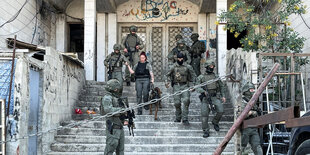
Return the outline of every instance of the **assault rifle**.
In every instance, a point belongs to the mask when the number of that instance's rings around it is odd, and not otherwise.
[[[127,124],[129,131],[129,135],[135,136],[134,135],[133,128],[134,130],[135,126],[133,119],[135,118],[135,115],[134,110],[130,110],[128,111],[127,111],[126,115],[124,114],[121,115],[120,118],[122,121],[126,121],[124,120],[129,119],[127,120],[128,122],[128,126]],[[118,103],[119,101],[119,106],[125,108],[129,108],[128,98],[126,97],[121,97],[123,98],[119,98]]]
[[[200,101],[202,102],[204,97],[206,97],[206,99],[210,106],[212,112],[215,113],[216,111],[215,106],[212,102],[210,92],[209,94],[206,86],[203,86],[203,90],[204,88],[205,92],[201,93],[199,96]]]

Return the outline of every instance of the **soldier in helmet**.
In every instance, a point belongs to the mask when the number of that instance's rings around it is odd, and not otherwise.
[[[201,102],[201,112],[202,128],[204,132],[203,138],[204,137],[205,138],[209,137],[209,128],[208,121],[210,110],[211,109],[213,109],[216,113],[212,121],[215,130],[218,131],[220,130],[219,125],[218,125],[221,118],[223,114],[223,106],[222,102],[226,102],[225,93],[225,87],[221,80],[214,82],[202,87],[198,88],[196,91],[201,94],[200,98]],[[210,80],[216,79],[218,77],[214,72],[215,63],[210,61],[207,61],[205,65],[206,71],[206,73],[202,74],[201,75],[197,77],[196,84],[200,84]]]
[[[124,154],[124,132],[123,127],[124,123],[123,119],[120,118],[122,114],[119,114],[108,117],[106,121],[106,145],[104,155],[113,155],[113,151],[114,152],[118,155]],[[101,114],[104,114],[114,112],[121,110],[122,110],[122,108],[118,101],[122,94],[122,88],[121,84],[118,80],[114,79],[110,79],[106,84],[105,88],[106,92],[105,95],[102,100],[101,107]]]
[[[198,77],[201,73],[200,72],[200,63],[202,56],[202,55],[206,50],[205,43],[201,41],[198,40],[199,35],[197,34],[199,33],[193,33],[191,36],[191,41],[192,39],[193,43],[189,51],[189,52],[191,56],[191,61],[190,63],[194,70]]]
[[[183,61],[185,62],[183,63],[189,64],[190,60],[191,62],[189,54],[187,50],[187,46],[185,45],[185,41],[183,39],[179,39],[177,42],[177,47],[175,47],[170,53],[169,51],[168,58],[169,64],[173,64],[177,62],[177,55],[178,53],[182,53],[184,57]]]
[[[136,34],[138,29],[136,26],[130,26],[129,31],[130,29],[130,34],[123,38],[122,43],[122,44],[125,48],[124,49],[125,56],[129,59],[131,67],[138,63],[139,59],[139,54],[140,54],[139,50],[143,49],[144,47],[142,39]],[[125,75],[126,80],[128,87],[130,84],[130,80],[133,81],[134,81],[134,76],[131,76],[129,71],[127,67],[126,66]]]
[[[113,47],[114,50],[115,51],[108,55],[104,61],[104,65],[108,68],[109,80],[112,79],[116,79],[120,81],[121,85],[123,85],[123,80],[122,67],[125,62],[129,62],[127,58],[122,54],[121,55],[120,49],[121,51],[121,45],[117,44],[116,43]]]
[[[176,62],[171,68],[166,75],[166,88],[169,88],[170,83],[167,81],[170,81],[173,88],[173,92],[175,92],[186,89],[189,87],[189,82],[195,82],[192,80],[196,78],[196,77],[195,73],[190,65],[184,63],[184,56],[182,53],[178,53],[177,56],[177,60]],[[183,92],[182,94],[174,96],[174,105],[176,109],[176,118],[174,122],[181,122],[181,119],[184,125],[189,125],[188,116],[190,100],[190,92],[186,91],[188,92]],[[183,102],[183,108],[181,108],[182,104]]]
[[[252,144],[251,145],[251,148],[253,151],[255,155],[263,155],[263,152],[260,143],[260,139],[257,128],[243,128],[245,129],[241,129],[241,142],[242,154],[246,154],[245,151],[245,149],[248,143]],[[238,109],[237,115],[239,116],[246,106],[252,97],[255,91],[255,87],[254,86],[251,82],[246,81],[242,82],[244,83],[242,87],[242,102]],[[249,112],[246,118],[247,119],[253,118],[258,116],[260,112],[260,110],[257,105],[254,105],[254,106]]]

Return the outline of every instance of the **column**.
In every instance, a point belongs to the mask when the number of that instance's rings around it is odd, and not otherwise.
[[[98,13],[97,16],[97,81],[105,82],[105,78],[106,70],[105,72],[106,67],[104,65],[104,60],[106,57],[106,50],[105,52],[106,46],[106,21],[106,14],[104,13]]]
[[[223,30],[224,24],[219,24],[217,28],[217,63],[219,76],[222,76],[226,74],[226,61],[227,43],[227,32]],[[216,12],[218,16],[222,11],[227,11],[227,0],[217,0],[216,3]],[[219,63],[220,62],[222,63]]]
[[[207,26],[207,15],[204,13],[200,13],[198,16],[198,29],[199,39],[200,41],[204,41],[207,46],[207,28],[206,30]],[[204,59],[206,56],[206,54],[204,54],[203,57]]]
[[[111,53],[113,51],[113,47],[117,42],[117,17],[115,13],[109,13],[108,16],[108,53]]]
[[[58,16],[57,14],[56,27],[56,50],[57,50],[61,52],[67,52],[68,47],[67,46],[68,42],[67,44],[67,39],[68,27],[66,21],[66,16],[63,14],[59,14]]]
[[[86,75],[86,80],[94,80],[95,78],[95,46],[96,26],[96,0],[85,0],[84,20],[84,63]]]

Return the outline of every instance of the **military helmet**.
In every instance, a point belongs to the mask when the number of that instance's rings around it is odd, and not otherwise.
[[[132,27],[131,25],[129,29],[130,31],[131,32],[137,32],[138,28],[136,26],[132,25]]]
[[[253,83],[251,82],[247,82],[243,85],[242,90],[243,93],[250,90],[251,89],[255,89],[255,87]]]
[[[121,49],[121,45],[119,44],[114,44],[113,49],[116,50],[120,51]]]
[[[215,62],[211,60],[207,60],[205,63],[205,67],[207,67],[211,65],[213,65],[215,68]]]
[[[105,90],[112,93],[112,94],[117,95],[121,94],[122,90],[122,86],[120,82],[116,79],[112,79],[108,81],[107,82],[105,86]],[[114,90],[118,89],[117,90],[117,91]]]
[[[181,39],[177,41],[177,45],[182,44],[186,45],[185,44],[185,40],[183,39]]]
[[[184,39],[183,38],[181,34],[177,34],[175,37],[176,40],[180,39]]]
[[[197,33],[193,33],[191,36],[191,38],[198,38],[199,36],[199,34]]]

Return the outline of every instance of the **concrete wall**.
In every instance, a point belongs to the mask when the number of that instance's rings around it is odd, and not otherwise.
[[[234,49],[227,51],[227,55],[226,57],[227,59],[226,74],[232,74],[236,79],[237,80],[245,80],[252,81],[255,85],[257,82],[257,74],[251,74],[251,70],[256,70],[257,68],[257,62],[256,53],[254,52],[245,52],[240,48],[236,50]],[[227,86],[230,98],[231,104],[233,104],[235,112],[234,113],[235,115],[238,108],[239,103],[241,103],[241,93],[240,91],[241,83],[237,82],[227,82]],[[240,140],[241,135],[240,131],[237,131],[235,135],[235,154],[238,154],[240,150],[240,146],[241,138]],[[236,114],[235,116],[235,120],[237,118]]]
[[[291,27],[300,34],[300,36],[304,37],[306,39],[303,50],[304,53],[310,53],[310,6],[310,1],[306,0],[303,0],[303,4],[308,6],[306,9],[306,14],[303,14],[302,17],[299,15],[291,15],[289,18],[290,23],[291,21]],[[310,66],[309,64],[300,68],[303,73],[305,84],[305,88],[306,94],[305,94],[308,111],[310,108],[310,93],[309,95],[310,89]],[[301,89],[300,85],[297,89]],[[310,60],[309,56],[308,59],[309,60]],[[305,22],[303,21],[304,18]]]
[[[74,106],[78,99],[79,93],[85,82],[85,76],[84,69],[71,60],[61,55],[55,50],[53,48],[47,47],[43,62],[26,56],[20,56],[17,61],[15,79],[15,90],[14,97],[15,95],[14,111],[16,111],[13,116],[17,123],[17,133],[16,137],[20,137],[28,134],[28,130],[29,104],[29,79],[29,74],[30,66],[33,66],[39,70],[40,74],[40,102],[39,125],[39,131],[45,131],[59,126],[61,121],[70,120],[74,107]],[[37,147],[38,149],[38,154],[46,154],[50,149],[50,145],[53,141],[55,132],[51,133],[45,134],[39,138]],[[28,154],[28,139],[22,140],[12,143],[8,143],[8,154],[16,154],[17,147],[19,147],[20,154]]]
[[[163,3],[159,3],[162,1],[155,1],[135,0],[131,0],[127,2],[118,6],[117,9],[117,21],[120,22],[196,22],[198,21],[198,17],[199,7],[193,3],[192,3],[187,0],[181,0],[175,1],[163,0]],[[157,15],[152,13],[152,11],[148,11],[148,10],[152,10],[156,5],[159,10],[159,14]],[[147,4],[147,2],[153,3],[151,4]],[[143,8],[144,10],[140,9]]]
[[[28,43],[32,43],[37,45],[50,46],[55,47],[56,43],[55,42],[55,27],[56,15],[48,10],[52,8],[46,3],[41,1],[38,5],[36,2],[38,0],[28,0],[24,7],[19,14],[16,19],[0,28],[0,51],[4,51],[6,48],[6,43],[5,38],[9,37],[13,38],[15,33],[17,35],[17,39]],[[14,16],[22,6],[25,1],[21,1],[1,0],[0,3],[0,23],[3,24]],[[43,9],[39,12],[40,8],[43,4],[48,9]]]

